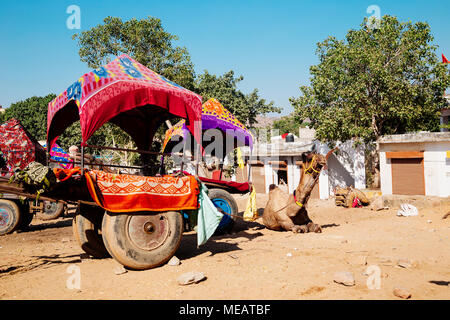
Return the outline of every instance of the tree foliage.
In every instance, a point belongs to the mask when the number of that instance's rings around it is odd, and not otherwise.
[[[288,133],[292,133],[293,134],[298,135],[299,129],[300,126],[304,126],[303,124],[299,126],[298,120],[297,122],[295,118],[292,114],[287,116],[281,117],[281,119],[274,121],[273,125],[273,129],[274,129],[278,130],[280,134]]]
[[[232,70],[220,76],[213,75],[206,71],[198,77],[195,82],[195,91],[202,96],[204,102],[211,98],[215,98],[221,102],[224,106],[226,108],[244,124],[252,127],[256,122],[257,115],[264,114],[271,112],[281,112],[280,108],[275,106],[273,101],[267,102],[259,96],[258,89],[254,89],[251,93],[245,94],[237,88],[239,82],[243,80],[244,76],[235,77],[234,72]]]
[[[450,83],[450,75],[445,66],[440,63],[435,52],[437,47],[434,43],[429,24],[422,22],[400,22],[393,16],[384,16],[379,22],[379,29],[370,29],[365,18],[360,30],[350,30],[343,41],[330,37],[316,46],[319,64],[311,67],[311,85],[301,87],[302,96],[290,100],[295,109],[297,119],[316,129],[316,136],[323,141],[347,140],[355,137],[367,142],[376,140],[381,135],[423,130],[435,131],[439,129],[439,111],[445,104],[443,94]]]
[[[112,60],[115,56],[126,53],[144,65],[157,72],[174,82],[203,96],[203,102],[211,98],[216,98],[242,122],[251,126],[256,122],[256,116],[269,112],[280,112],[279,108],[275,107],[273,102],[267,102],[260,97],[257,88],[249,94],[245,94],[237,88],[238,83],[243,80],[243,76],[235,78],[233,70],[228,72],[221,76],[211,75],[206,71],[196,79],[193,64],[186,48],[177,47],[173,44],[178,37],[164,30],[160,19],[149,17],[142,20],[132,19],[125,22],[116,17],[107,17],[101,24],[74,36],[78,44],[81,61],[86,62],[89,67],[95,68],[105,64]],[[119,138],[120,132],[106,128],[103,133],[118,135],[115,141],[124,139]],[[155,139],[161,139],[161,133],[164,134],[164,130],[158,130]],[[123,141],[122,147],[127,145],[129,141]],[[111,138],[102,140],[109,143]]]
[[[14,103],[8,108],[6,108],[3,117],[2,122],[8,121],[12,118],[18,119],[27,131],[35,138],[40,141],[45,141],[47,137],[47,116],[48,104],[57,96],[54,94],[49,94],[43,97],[34,96]],[[125,133],[121,129],[114,125],[109,123],[96,132],[89,140],[89,144],[102,144],[109,139],[111,139],[111,131],[115,134],[117,140],[122,141],[127,140],[124,137]],[[79,121],[77,121],[66,129],[62,135],[57,139],[60,146],[67,150],[72,145],[79,145],[81,141],[81,129]]]
[[[236,78],[233,71],[228,72],[221,76],[211,75],[206,71],[196,79],[194,68],[187,50],[174,44],[178,37],[165,31],[160,19],[150,17],[141,20],[133,19],[124,22],[120,18],[108,17],[101,24],[73,36],[77,42],[81,61],[86,62],[89,67],[94,68],[104,65],[120,54],[126,53],[144,65],[186,88],[196,92],[203,96],[204,101],[210,98],[216,98],[242,122],[251,126],[256,122],[256,116],[269,112],[280,112],[279,108],[275,107],[273,102],[268,103],[260,97],[257,88],[249,94],[245,94],[237,88],[238,83],[243,80],[243,76]],[[33,97],[16,103],[7,108],[2,120],[6,120],[14,117],[20,120],[29,132],[39,140],[46,140],[48,103],[56,97],[53,93],[43,97]],[[89,138],[88,144],[111,146],[123,148],[136,148],[130,137],[118,127],[110,123],[106,123]],[[64,133],[58,138],[58,143],[66,150],[72,145],[79,145],[81,141],[81,130],[79,120],[66,129]],[[86,150],[89,152],[111,157],[118,161],[128,165],[135,164],[139,159],[135,154],[113,153],[108,151]],[[162,127],[157,130],[152,148],[153,151],[160,151],[160,147],[166,127]]]
[[[129,55],[136,60],[147,67],[184,87],[188,89],[192,89],[195,75],[193,64],[186,48],[173,45],[178,37],[164,30],[160,19],[150,17],[140,20],[134,18],[124,22],[119,17],[108,17],[104,19],[103,23],[88,30],[74,35],[73,39],[77,40],[79,48],[79,54],[82,61],[87,63],[89,67],[97,68],[108,63],[116,56],[124,53]]]

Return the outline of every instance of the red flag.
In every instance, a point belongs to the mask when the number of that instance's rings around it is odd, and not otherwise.
[[[450,62],[444,55],[443,53],[442,55],[442,61],[444,64],[449,63],[450,63]]]

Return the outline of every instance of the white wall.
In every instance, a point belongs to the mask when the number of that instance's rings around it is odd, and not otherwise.
[[[380,159],[379,158],[380,164],[380,187],[382,194],[391,195],[392,193],[392,177],[391,164],[391,160],[386,158],[386,152],[379,151],[379,155]]]
[[[330,195],[334,194],[334,189],[338,186],[344,187],[352,185],[358,189],[365,189],[366,187],[364,146],[359,146],[355,148],[352,141],[347,141],[344,143],[339,142],[335,145],[340,148],[338,151],[333,153],[329,158],[328,165],[328,170],[323,170],[319,179],[319,183],[320,199],[328,199]],[[317,143],[317,151],[322,154],[326,154],[331,149],[325,144]]]
[[[288,157],[287,160],[287,169],[288,183],[289,193],[293,194],[294,191],[298,185],[300,178],[300,177],[296,179],[296,175],[295,173],[299,167],[295,165],[295,162],[294,157]]]
[[[352,185],[356,188],[361,189],[365,189],[365,176],[364,153],[364,146],[354,148],[352,141],[348,141],[345,143],[338,143],[340,150],[337,156],[333,154],[329,159],[329,168],[322,171],[319,177],[319,191],[321,199],[328,199],[332,194],[336,186],[348,186]],[[296,156],[267,157],[261,159],[264,163],[265,185],[266,194],[269,192],[269,186],[276,183],[278,179],[276,171],[269,163],[271,161],[286,161],[287,165],[288,185],[288,189],[289,193],[293,193],[300,180],[301,168],[295,163],[302,160],[300,155]],[[326,144],[316,143],[317,152],[325,155],[330,149]]]
[[[265,179],[265,183],[266,193],[270,192],[269,191],[269,187],[270,185],[276,183],[273,181],[277,181],[278,177],[277,178],[276,172],[273,171],[272,167],[269,163],[269,162],[271,158],[267,157],[264,160]]]

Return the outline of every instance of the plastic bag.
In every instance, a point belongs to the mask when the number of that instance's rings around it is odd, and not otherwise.
[[[406,204],[406,203],[401,205],[401,211],[400,209],[397,213],[397,216],[417,216],[418,214],[418,209],[414,206],[410,204]]]

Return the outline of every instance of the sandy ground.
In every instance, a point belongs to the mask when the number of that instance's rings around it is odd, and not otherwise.
[[[401,299],[393,295],[393,289],[398,286],[409,290],[413,299],[450,299],[450,217],[443,221],[442,217],[450,208],[434,207],[421,209],[418,217],[397,217],[394,209],[376,212],[365,208],[349,209],[334,206],[333,201],[311,200],[308,206],[311,218],[323,226],[323,234],[298,234],[271,231],[264,228],[261,220],[251,223],[241,221],[236,224],[233,234],[214,237],[201,247],[196,248],[196,234],[192,232],[185,234],[176,256],[182,261],[180,266],[165,265],[155,269],[143,271],[130,271],[117,276],[113,270],[119,265],[112,259],[93,259],[85,258],[72,235],[71,218],[63,218],[48,222],[33,220],[30,230],[0,237],[0,299],[203,299],[290,299]],[[182,274],[190,271],[201,271],[208,278],[200,283],[181,287],[176,280]],[[334,274],[341,271],[352,272],[356,281],[355,286],[344,286],[333,281]],[[79,267],[81,278],[80,289],[69,289],[66,284],[75,267]],[[380,272],[380,289],[369,288],[366,281],[377,278],[372,269]],[[266,196],[258,195],[258,207],[263,208],[267,200]],[[246,197],[237,196],[241,211],[245,208]],[[398,265],[398,260],[409,260],[411,265],[405,268]]]

